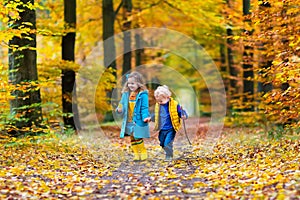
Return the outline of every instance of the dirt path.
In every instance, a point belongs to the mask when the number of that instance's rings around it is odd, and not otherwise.
[[[157,134],[153,132],[151,134],[151,138],[145,141],[145,144],[148,150],[149,160],[137,162],[132,161],[132,155],[130,151],[125,152],[125,158],[121,162],[120,166],[110,175],[105,176],[100,179],[108,182],[99,192],[96,198],[111,199],[124,199],[142,197],[140,198],[147,199],[157,197],[161,198],[161,197],[173,199],[176,197],[178,198],[191,199],[202,197],[212,189],[207,188],[193,193],[192,189],[194,184],[206,181],[197,177],[190,177],[197,169],[197,160],[194,155],[191,154],[191,148],[185,135],[183,128],[177,133],[174,145],[174,160],[170,162],[164,161],[164,153],[160,147],[157,138]],[[189,137],[192,142],[203,132],[208,129],[206,127],[209,120],[208,118],[203,119],[191,118],[185,122],[187,132]],[[106,131],[112,131],[110,135],[114,135],[113,132],[118,132],[118,127],[114,130],[103,130]],[[160,176],[162,173],[168,177],[167,179]],[[150,129],[153,130],[153,123],[150,124]]]

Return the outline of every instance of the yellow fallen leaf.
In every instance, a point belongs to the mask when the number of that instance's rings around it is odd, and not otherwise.
[[[198,181],[200,182],[194,182],[194,185],[193,183],[194,188],[200,188],[198,187],[202,188],[200,187],[205,187],[208,185],[206,183],[202,182]]]

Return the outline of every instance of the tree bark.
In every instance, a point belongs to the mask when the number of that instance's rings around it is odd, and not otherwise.
[[[140,34],[142,33],[136,33],[135,36],[135,43],[136,47],[135,54],[135,66],[139,66],[142,65],[142,59],[143,49],[141,49],[142,43],[141,45],[142,41],[142,38]]]
[[[237,88],[236,90],[237,82],[237,77],[238,73],[236,68],[234,65],[233,53],[232,49],[233,45],[233,39],[232,41],[233,33],[231,28],[231,24],[229,24],[227,29],[226,30],[227,37],[226,41],[227,51],[227,60],[230,77],[229,80],[230,78],[229,97],[230,100],[234,94],[237,94]],[[227,0],[228,7],[231,8],[231,4],[230,0]]]
[[[135,67],[142,65],[143,61],[143,57],[144,49],[142,48],[143,42],[142,34],[143,34],[142,30],[138,30],[140,31],[136,31],[134,36],[135,44],[135,48],[136,50],[134,51],[135,57]],[[138,13],[142,12],[141,6],[142,5],[140,4],[144,2],[136,2],[136,4],[135,8]],[[138,23],[136,23],[134,27],[136,30],[136,28],[140,28],[140,24]],[[139,20],[138,17],[137,20]]]
[[[113,7],[113,0],[103,0],[102,13],[103,11],[103,37],[102,37],[104,42],[103,46],[104,50],[104,65],[106,68],[110,67],[115,70],[116,70],[116,62],[115,60],[116,56],[116,52],[114,36],[114,31],[115,13]],[[116,78],[116,71],[114,74]]]
[[[229,86],[230,87],[229,83],[228,74],[228,70],[226,60],[226,51],[224,43],[221,43],[220,46],[220,57],[221,65],[220,69],[223,80],[225,87],[226,94],[227,98],[229,97],[228,90]],[[227,113],[231,112],[230,111],[230,106],[229,99],[226,99],[227,104],[226,107]]]
[[[124,84],[126,80],[125,80],[124,76],[127,72],[131,70],[132,66],[131,65],[131,56],[132,58],[131,49],[131,33],[126,31],[131,30],[131,19],[130,19],[132,8],[132,1],[130,0],[123,0],[123,28],[122,26],[123,34],[124,47],[123,61],[122,72],[123,82]]]
[[[258,82],[258,92],[262,92],[264,94],[272,90],[273,88],[273,87],[272,83],[269,83],[268,76],[266,73],[267,71],[272,65],[273,58],[262,53],[260,57],[259,67],[261,72],[260,71],[259,76],[261,76],[263,80],[268,80],[266,81]],[[259,7],[259,8],[261,11],[265,11],[271,7],[271,4],[268,2],[262,1]],[[273,28],[268,26],[269,23],[264,23],[262,27],[261,25],[260,31],[271,31],[272,29]],[[268,49],[265,46],[268,44],[266,43],[261,43],[258,48],[258,49],[260,52],[264,52]]]
[[[123,1],[122,0],[116,11],[115,13],[113,5],[113,0],[103,0],[102,3],[103,25],[103,34],[102,39],[103,39],[104,61],[104,65],[106,69],[111,68],[115,71],[113,71],[113,75],[117,80],[117,75],[116,70],[117,72],[116,59],[116,51],[114,35],[114,28],[115,16],[121,7],[123,3]],[[112,112],[107,112],[105,115],[104,121],[112,121],[113,117]],[[112,97],[112,92],[108,91],[106,95],[110,101]],[[117,100],[112,100],[115,102],[112,102],[113,106],[117,105]],[[115,82],[111,83],[114,84]]]
[[[75,85],[76,75],[74,70],[70,69],[62,69],[62,100],[63,112],[66,116],[63,117],[65,126],[75,129],[75,128],[80,129],[80,126],[78,118],[78,111],[77,105],[72,102],[74,97],[76,97],[76,92]],[[75,61],[75,39],[76,35],[75,31],[76,25],[76,0],[64,0],[64,19],[67,29],[70,28],[75,29],[66,34],[62,39],[62,59],[69,61]],[[69,114],[74,114],[72,115]]]
[[[245,108],[244,111],[253,111],[254,109],[253,102],[254,86],[253,77],[254,79],[253,64],[253,47],[251,47],[248,43],[247,45],[248,39],[246,38],[246,44],[244,45],[243,60],[243,91],[244,95],[243,102],[245,106],[248,102],[249,103],[251,104]],[[246,18],[249,16],[250,12],[250,0],[243,0],[243,14],[246,19],[245,19],[244,23],[249,23],[249,20]],[[246,37],[250,37],[252,34],[252,30],[248,31],[249,30],[244,30],[245,36]]]
[[[34,0],[22,0],[22,4],[18,7],[24,11],[20,13],[20,19],[13,22],[14,29],[18,29],[21,26],[25,26],[31,30],[27,35],[23,35],[20,37],[15,36],[9,43],[10,48],[9,51],[9,79],[11,83],[17,87],[12,93],[15,98],[10,101],[10,109],[11,113],[14,117],[13,124],[18,128],[31,127],[33,124],[37,126],[41,125],[42,119],[41,99],[40,90],[35,86],[31,84],[38,81],[37,63],[36,58],[37,57],[36,50],[36,36],[35,32],[36,28],[36,15],[35,10],[30,9],[23,4],[34,4]],[[21,89],[20,85],[26,88],[26,91]],[[27,25],[29,21],[31,25]],[[16,50],[12,48],[17,47]]]

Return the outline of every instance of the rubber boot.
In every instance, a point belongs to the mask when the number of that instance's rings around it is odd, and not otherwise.
[[[133,151],[134,155],[133,161],[134,160],[135,161],[139,161],[140,159],[139,151],[138,144],[131,144],[131,147]]]
[[[148,158],[147,151],[144,145],[144,141],[141,142],[143,143],[140,143],[138,147],[139,147],[140,153],[140,160],[146,160]]]

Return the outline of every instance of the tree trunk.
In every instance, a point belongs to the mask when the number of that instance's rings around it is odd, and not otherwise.
[[[131,19],[130,19],[132,8],[132,1],[130,0],[123,0],[123,28],[122,26],[123,34],[124,47],[123,62],[122,72],[123,78],[123,82],[124,84],[126,80],[125,80],[124,76],[127,72],[131,70],[132,66],[131,68],[131,33],[126,31],[131,29]]]
[[[36,87],[31,84],[38,81],[37,65],[36,56],[36,37],[35,33],[36,27],[36,15],[35,10],[30,9],[26,6],[22,5],[24,4],[34,4],[34,0],[21,0],[23,4],[18,7],[24,11],[20,13],[20,19],[13,22],[13,27],[16,29],[20,28],[20,26],[24,26],[32,30],[28,35],[23,35],[20,37],[15,36],[9,43],[10,48],[9,51],[9,79],[11,83],[17,87],[11,94],[16,98],[10,101],[10,109],[11,113],[14,117],[13,122],[16,128],[20,128],[31,127],[34,123],[34,125],[39,126],[42,121],[42,116],[41,101],[40,90]],[[26,88],[27,91],[21,89],[21,87],[18,88],[19,85]],[[17,49],[12,50],[12,47],[17,47]],[[28,21],[31,25],[28,25]]]
[[[142,30],[138,30],[140,31],[136,31],[134,36],[135,44],[135,49],[136,49],[134,53],[135,53],[135,67],[142,65],[143,61],[142,56],[143,58],[144,49],[141,48],[143,44],[143,40],[142,35],[143,34]],[[138,13],[141,12],[142,12],[140,4],[144,2],[136,2],[136,4],[135,8]],[[134,27],[135,28],[140,28],[140,24],[138,23],[136,23]],[[138,21],[139,21],[138,17],[137,20]]]
[[[63,69],[62,72],[62,99],[63,113],[68,116],[64,116],[64,123],[66,127],[71,127],[75,129],[77,125],[77,128],[80,129],[80,125],[78,119],[77,105],[72,103],[72,100],[76,93],[76,88],[73,92],[76,77],[75,76],[75,71],[71,69]],[[72,32],[68,32],[62,39],[62,59],[69,61],[75,61],[75,40],[76,34],[74,29]],[[71,28],[76,29],[76,0],[64,0],[64,20],[67,28]],[[73,113],[73,116],[69,115]]]
[[[227,50],[227,59],[229,72],[230,78],[229,97],[229,99],[232,99],[232,96],[237,93],[238,90],[236,89],[237,85],[237,77],[238,73],[236,67],[234,66],[233,51],[232,52],[233,42],[232,38],[233,36],[232,30],[231,28],[227,28],[226,30],[227,38],[226,42]],[[231,4],[230,0],[227,0],[228,7],[231,8]],[[228,27],[231,27],[231,24],[229,24]]]
[[[115,59],[116,57],[116,53],[114,35],[114,29],[115,13],[113,7],[113,0],[103,0],[102,13],[103,11],[103,37],[102,37],[104,42],[103,46],[104,50],[104,65],[106,68],[110,67],[115,70],[116,70],[116,63]],[[116,71],[114,74],[116,78]]]
[[[142,65],[142,59],[143,49],[141,49],[142,43],[141,45],[142,40],[141,33],[136,33],[135,36],[135,43],[136,47],[135,54],[135,66],[139,66]]]
[[[251,104],[244,109],[244,111],[253,111],[254,109],[253,102],[254,86],[253,77],[254,79],[253,64],[253,49],[248,43],[247,45],[248,41],[247,39],[243,41],[247,44],[244,45],[243,60],[243,91],[244,95],[243,102],[245,106],[247,103]],[[243,0],[243,14],[246,19],[245,19],[244,23],[249,23],[249,20],[246,18],[249,17],[250,11],[250,0]],[[250,37],[252,34],[252,30],[248,31],[244,29],[245,37]]]
[[[102,39],[103,39],[104,61],[104,65],[106,69],[111,68],[114,70],[113,74],[115,78],[115,80],[117,79],[117,75],[116,70],[117,70],[116,63],[116,52],[114,34],[114,28],[115,16],[121,6],[123,2],[122,0],[115,14],[113,6],[113,0],[103,0],[102,3],[103,25],[103,34]],[[112,112],[109,112],[105,114],[104,122],[105,121],[112,121],[113,117]],[[108,91],[106,95],[110,101],[112,96],[112,91]],[[112,103],[114,107],[117,103],[117,100],[114,100]]]
[[[258,92],[262,92],[264,94],[272,90],[273,88],[273,87],[272,83],[269,82],[269,78],[267,74],[266,75],[267,70],[271,67],[273,59],[269,56],[265,55],[265,53],[264,53],[267,49],[265,46],[268,44],[266,43],[261,43],[258,48],[259,51],[262,52],[260,58],[259,67],[261,72],[258,74],[263,80],[267,80],[266,81],[258,82]],[[271,5],[269,2],[265,2],[263,0],[259,7],[259,8],[262,12],[263,10],[265,11],[271,7]],[[263,23],[263,26],[261,26],[260,31],[271,31],[272,29],[273,28],[268,25],[270,23]]]
[[[229,97],[228,90],[229,86],[228,71],[226,60],[226,51],[225,46],[222,42],[220,45],[220,49],[221,67],[220,69],[223,80],[225,87],[226,94],[227,98]],[[227,104],[226,107],[227,113],[231,112],[230,111],[230,106],[229,99],[226,99]]]

